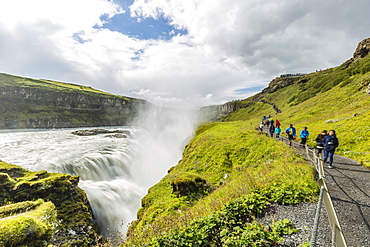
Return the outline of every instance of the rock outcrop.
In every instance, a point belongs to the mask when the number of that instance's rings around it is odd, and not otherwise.
[[[41,199],[34,201],[27,201],[8,205],[0,207],[0,246],[27,246],[31,247],[33,246],[38,247],[47,246],[55,232],[55,228],[58,224],[56,217],[57,213],[54,204],[51,202],[45,202]]]
[[[353,55],[353,60],[355,61],[359,59],[363,58],[369,54],[370,52],[370,38],[366,38],[368,39],[365,39],[359,43]]]
[[[27,241],[39,240],[46,244],[52,244],[58,246],[93,246],[100,237],[97,233],[98,230],[94,224],[91,209],[85,192],[78,187],[79,178],[68,174],[48,173],[46,171],[32,172],[17,166],[8,164],[4,162],[0,162],[0,184],[2,192],[0,195],[0,207],[15,203],[19,203],[41,199],[46,202],[50,202],[54,205],[47,207],[51,209],[55,207],[57,215],[56,217],[57,221],[53,230],[47,229],[47,234],[39,239],[35,239],[33,234],[25,234],[24,236]],[[26,245],[29,246],[44,246],[42,245]],[[19,246],[15,244],[6,246]],[[6,234],[2,230],[1,234]]]
[[[274,79],[269,83],[268,87],[262,90],[262,94],[272,93],[278,91],[278,90],[286,87],[293,84],[298,80],[300,80],[299,77],[278,77]]]
[[[110,134],[114,133],[116,135],[109,135],[109,137],[114,137],[121,138],[124,136],[128,137],[129,135],[130,137],[130,131],[126,130],[115,130],[97,129],[89,129],[85,130],[81,130],[73,131],[72,134],[80,136],[87,136],[103,134]]]

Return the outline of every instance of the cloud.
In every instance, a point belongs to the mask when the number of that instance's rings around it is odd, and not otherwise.
[[[366,0],[342,1],[328,0],[323,3],[317,0],[305,1],[286,0],[282,1],[252,0],[247,1],[225,0],[137,0],[128,8],[128,2],[120,0],[67,0],[61,1],[33,0],[0,1],[0,70],[7,73],[84,84],[113,93],[143,98],[160,105],[184,106],[189,103],[191,107],[220,103],[249,96],[268,84],[270,80],[282,73],[310,72],[315,70],[339,65],[351,56],[358,42],[369,36],[370,17],[367,13],[370,3]],[[140,39],[125,33],[111,30],[104,23],[117,21],[113,26],[121,25],[113,16],[130,12],[131,17],[141,21],[148,19],[158,20],[158,25],[164,21],[175,30],[185,30],[169,39]]]

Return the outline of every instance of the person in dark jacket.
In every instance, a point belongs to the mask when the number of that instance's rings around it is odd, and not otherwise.
[[[334,130],[330,130],[328,135],[326,136],[325,137],[323,141],[324,147],[324,163],[326,163],[328,158],[329,158],[329,168],[333,168],[332,163],[333,165],[333,158],[335,150],[338,147],[339,143],[338,139]]]
[[[327,130],[323,130],[316,138],[316,143],[317,143],[316,147],[317,151],[317,154],[321,154],[321,153],[324,148],[324,139],[327,134]]]
[[[274,125],[272,125],[269,127],[269,131],[272,138],[274,133],[275,133],[275,129]]]

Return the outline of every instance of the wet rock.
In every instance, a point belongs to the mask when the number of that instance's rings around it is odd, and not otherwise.
[[[85,130],[81,130],[73,131],[72,134],[80,136],[89,136],[103,134],[108,134],[117,133],[117,134],[112,136],[112,137],[121,138],[128,138],[126,137],[130,136],[130,131],[126,130],[116,130],[98,129],[89,129]]]

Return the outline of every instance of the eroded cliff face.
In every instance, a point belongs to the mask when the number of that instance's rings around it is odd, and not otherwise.
[[[150,103],[143,100],[129,98],[106,94],[93,93],[88,94],[83,91],[71,90],[67,92],[28,87],[0,87],[0,102],[1,106],[0,113],[0,129],[19,128],[51,128],[74,127],[97,126],[110,126],[127,125],[143,110],[149,107]]]

